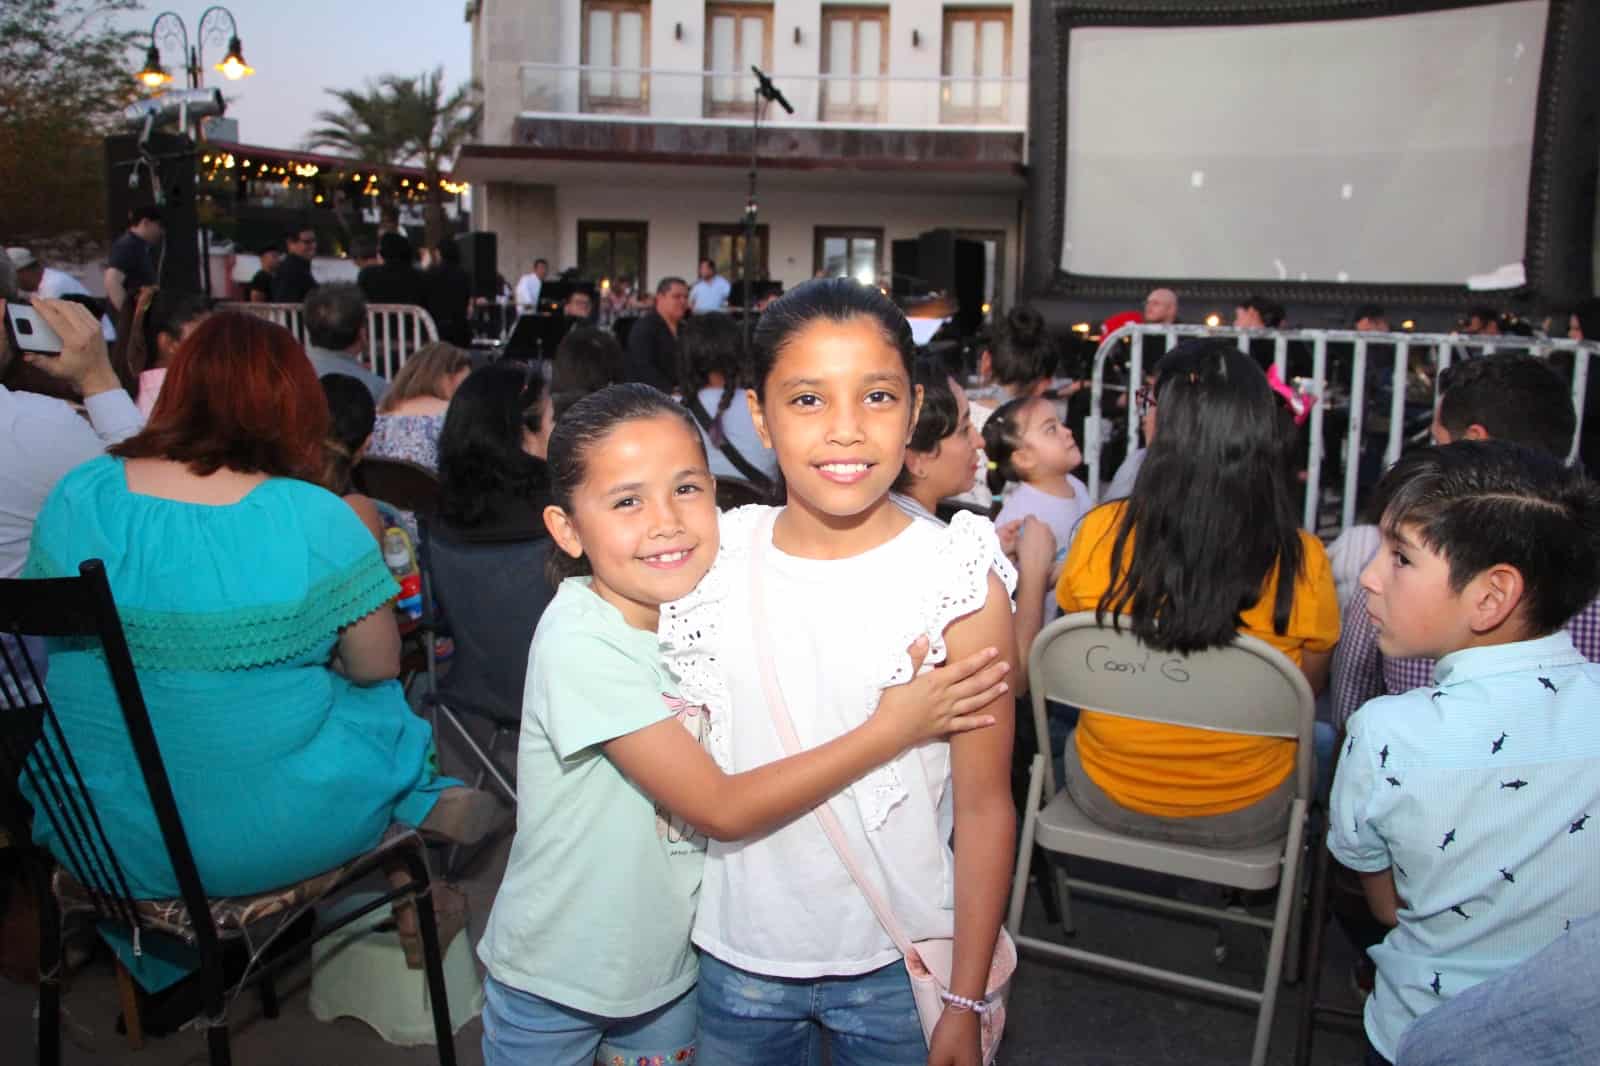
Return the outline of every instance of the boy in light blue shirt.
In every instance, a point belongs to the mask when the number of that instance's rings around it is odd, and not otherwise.
[[[1577,652],[1562,625],[1600,591],[1600,489],[1550,456],[1504,442],[1464,442],[1407,455],[1387,476],[1391,499],[1381,522],[1383,546],[1360,579],[1384,656],[1437,658],[1431,687],[1370,701],[1351,717],[1331,797],[1328,845],[1335,859],[1359,872],[1372,913],[1393,929],[1370,953],[1378,974],[1364,1011],[1370,1064],[1389,1063],[1408,1024],[1452,997],[1535,954],[1600,905],[1600,805],[1600,669]]]

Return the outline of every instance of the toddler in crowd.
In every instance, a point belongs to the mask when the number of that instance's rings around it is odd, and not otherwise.
[[[1083,456],[1071,430],[1062,424],[1053,401],[1038,397],[1022,397],[1008,401],[996,410],[982,429],[989,467],[988,482],[996,497],[1007,483],[1012,482],[995,522],[1000,526],[1032,515],[1050,528],[1057,546],[1057,563],[1065,558],[1078,523],[1094,504],[1086,484],[1072,473],[1083,464]],[[1047,609],[1047,621],[1058,613],[1054,602]]]
[[[869,698],[854,728],[790,759],[769,759],[743,773],[724,775],[701,745],[726,730],[727,703],[708,709],[685,700],[663,664],[655,631],[662,603],[688,595],[711,566],[719,547],[718,514],[701,434],[688,412],[648,385],[614,385],[575,402],[555,427],[547,446],[554,501],[543,517],[555,544],[559,590],[537,627],[529,656],[518,759],[518,823],[509,863],[478,951],[488,970],[483,1047],[489,1065],[591,1066],[596,1062],[682,1063],[695,1059],[697,955],[690,942],[707,836],[729,840],[775,830],[906,751],[953,730],[990,725],[992,716],[960,717],[992,703],[1003,690],[1004,661],[993,648],[972,647],[961,661]],[[898,650],[917,666],[929,647],[908,637]]]
[[[1328,845],[1335,859],[1359,873],[1373,914],[1392,929],[1370,952],[1378,977],[1364,1008],[1370,1065],[1390,1062],[1409,1023],[1470,987],[1517,965],[1600,907],[1600,795],[1600,670],[1577,651],[1563,624],[1600,591],[1600,490],[1550,455],[1504,442],[1460,442],[1410,454],[1392,468],[1380,490],[1389,500],[1381,520],[1382,548],[1360,578],[1383,655],[1437,658],[1431,686],[1369,701],[1350,718],[1331,797]]]

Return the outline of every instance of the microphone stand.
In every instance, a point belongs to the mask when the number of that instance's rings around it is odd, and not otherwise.
[[[754,324],[754,308],[752,298],[752,284],[754,269],[754,247],[757,227],[758,205],[757,194],[759,133],[761,117],[767,102],[777,101],[789,115],[795,113],[793,108],[767,75],[757,67],[751,67],[757,79],[753,100],[750,168],[748,174],[748,194],[743,216],[744,248],[741,264],[741,282],[743,294],[743,334],[746,353],[751,350]]]

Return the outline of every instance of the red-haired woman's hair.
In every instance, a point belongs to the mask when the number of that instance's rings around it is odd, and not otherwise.
[[[317,481],[329,424],[328,408],[317,374],[291,332],[250,313],[220,312],[200,323],[176,351],[145,430],[108,451],[123,458],[162,458],[185,463],[202,477],[223,468]]]

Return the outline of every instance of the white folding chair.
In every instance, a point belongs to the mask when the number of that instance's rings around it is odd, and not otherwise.
[[[1021,948],[1098,968],[1259,1005],[1251,1066],[1264,1064],[1287,945],[1300,914],[1298,885],[1312,784],[1313,695],[1302,673],[1287,657],[1260,640],[1242,635],[1230,646],[1185,656],[1155,651],[1124,632],[1097,625],[1092,611],[1060,618],[1040,632],[1029,655],[1029,682],[1041,753],[1033,761],[1006,927]],[[1217,731],[1296,740],[1295,796],[1282,838],[1258,847],[1230,849],[1175,844],[1121,835],[1090,820],[1058,786],[1049,754],[1046,700],[1128,718]],[[1055,865],[1064,931],[1072,933],[1069,890],[1157,909],[1253,925],[1272,930],[1263,987],[1245,988],[1022,935],[1021,917],[1035,844],[1044,850],[1246,890],[1279,889],[1272,919],[1079,880]]]

